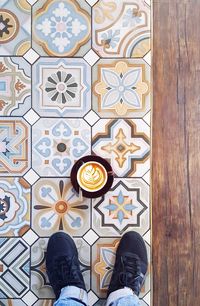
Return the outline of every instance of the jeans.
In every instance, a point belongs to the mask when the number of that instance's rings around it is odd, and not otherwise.
[[[84,290],[77,287],[71,286],[69,286],[62,289],[61,292],[59,299],[54,303],[54,306],[88,306],[88,299],[87,292]],[[139,298],[135,295],[131,289],[126,287],[113,292],[109,295],[109,296],[106,303],[106,306],[140,306]],[[90,305],[92,305],[91,302]]]

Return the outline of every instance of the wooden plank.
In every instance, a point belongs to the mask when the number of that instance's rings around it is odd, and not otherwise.
[[[199,183],[200,179],[200,17],[200,1],[192,0],[185,1],[155,0],[153,6],[153,97],[153,121],[152,182],[153,186],[152,195],[153,245],[154,306],[181,306],[200,305],[200,193]]]

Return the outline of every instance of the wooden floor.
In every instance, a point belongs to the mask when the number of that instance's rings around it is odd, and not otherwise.
[[[154,299],[153,306],[195,306],[200,305],[200,0],[155,0],[153,12],[154,34],[153,45],[153,89],[154,95],[153,102],[154,106],[153,121],[153,243]]]

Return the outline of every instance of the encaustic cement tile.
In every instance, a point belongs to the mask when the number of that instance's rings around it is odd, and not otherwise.
[[[101,298],[106,298],[107,292],[110,282],[114,266],[116,255],[116,250],[119,243],[119,239],[109,238],[100,238],[97,242],[92,248],[92,290]],[[141,299],[149,292],[150,288],[150,267],[148,270],[146,277],[145,283],[141,291],[140,296]],[[150,249],[148,244],[146,244],[148,256],[148,260],[150,263]]]
[[[32,167],[39,175],[44,176],[70,176],[70,172],[74,162],[83,156],[90,154],[91,133],[91,129],[87,123],[82,119],[49,119],[43,118],[36,122],[36,123],[33,127],[33,136],[32,143],[33,141]]]
[[[0,57],[0,112],[0,116],[17,115],[24,115],[28,110],[31,106],[31,79],[30,81],[31,68],[29,64],[21,57]]]
[[[97,4],[93,8],[93,26],[92,31],[93,43],[93,47],[101,57],[143,57],[150,49],[150,6],[143,0],[131,1],[133,0],[111,0],[109,1],[99,0]]]
[[[93,109],[102,117],[142,117],[150,110],[150,67],[145,61],[136,59],[126,60],[112,60],[108,59],[106,60],[100,60],[93,68],[93,81],[95,81],[93,85]]]
[[[70,179],[52,179],[44,178],[46,179],[41,179],[35,184],[33,188],[32,219],[32,224],[33,228],[39,236],[49,236],[55,232],[59,230],[63,230],[68,233],[72,235],[78,236],[82,236],[88,230],[90,226],[90,200],[88,199],[81,200],[77,194],[74,190],[71,184]]]
[[[54,300],[50,299],[40,299],[33,305],[36,306],[53,306],[54,304]]]
[[[22,239],[18,238],[0,238],[0,298],[17,298],[21,297],[28,291],[29,287],[29,277],[30,279],[29,270],[29,256],[30,248]]]
[[[150,146],[149,142],[150,132],[150,127],[141,119],[127,119],[125,120],[121,119],[115,120],[101,119],[93,126],[92,131],[93,138],[92,143],[92,149],[93,153],[102,157],[106,159],[110,162],[114,172],[119,177],[141,177],[149,170],[150,166],[149,153],[150,155]]]
[[[87,113],[91,107],[91,93],[90,89],[91,77],[91,69],[87,63],[82,59],[77,59],[71,58],[67,59],[49,58],[43,58],[36,62],[33,68],[33,108],[42,116],[65,117],[80,117]]]
[[[26,306],[26,305],[22,300],[18,299],[10,299],[2,300],[0,299],[1,304],[0,305],[3,306]]]
[[[52,289],[50,285],[46,271],[46,266],[45,262],[46,252],[48,240],[47,238],[41,238],[31,247],[31,288],[34,293],[40,298],[53,298],[55,297]],[[89,290],[90,288],[90,248],[88,244],[84,240],[80,238],[75,238],[74,240],[78,250],[80,265],[86,285],[86,289]]]
[[[21,118],[13,118],[9,117],[6,119],[0,119],[0,176],[11,176],[22,175],[27,172],[30,167],[30,126]]]
[[[124,234],[128,230],[133,230],[138,232],[142,235],[148,230],[149,226],[149,186],[141,179],[130,178],[128,179],[115,179],[112,188],[108,192],[108,193],[100,198],[93,200],[93,220],[92,218],[93,225],[93,229],[101,236],[118,236]]]
[[[54,304],[54,300],[48,299],[40,299],[33,305],[36,306],[53,306]]]
[[[74,1],[70,0],[57,1],[59,0],[40,0],[34,5],[33,12],[33,48],[41,55],[58,56],[62,57],[69,56],[82,56],[90,49],[90,39],[91,25],[90,18],[91,8],[85,1],[77,0]]]
[[[0,236],[21,236],[29,229],[30,223],[30,187],[23,178],[5,178],[0,180]]]
[[[21,55],[25,54],[31,45],[31,7],[27,0],[1,0],[0,15],[0,55]]]

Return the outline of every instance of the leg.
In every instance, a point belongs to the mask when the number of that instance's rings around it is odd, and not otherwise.
[[[110,284],[108,291],[108,297],[106,306],[138,306],[140,305],[138,297],[142,286],[144,282],[146,272],[148,263],[147,258],[147,253],[145,244],[141,236],[137,233],[132,231],[125,234],[122,238],[119,244],[116,254],[116,260]]]
[[[83,305],[87,306],[87,294],[82,274],[80,269],[78,257],[78,253],[74,242],[72,238],[68,235],[62,232],[59,232],[52,235],[49,240],[47,248],[46,261],[46,265],[48,277],[51,285],[54,291],[56,298],[55,306],[79,306]]]
[[[128,296],[120,298],[112,303],[112,304],[109,305],[112,306],[141,306],[139,299],[136,295],[130,295],[132,296]]]

